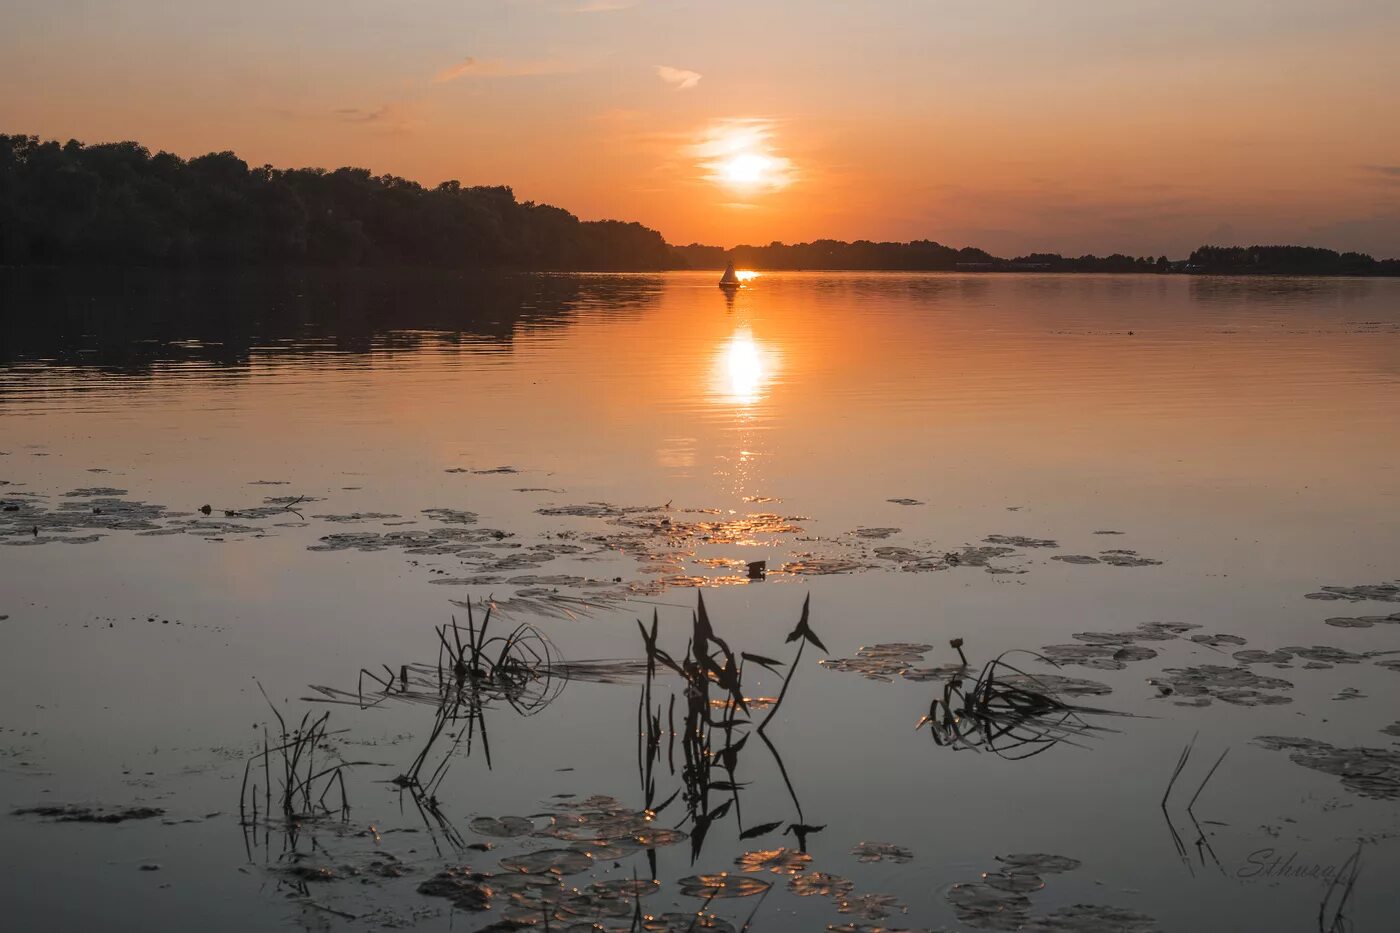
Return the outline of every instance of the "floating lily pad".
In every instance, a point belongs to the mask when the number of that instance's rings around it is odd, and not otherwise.
[[[417,891],[426,896],[447,898],[456,906],[464,910],[483,911],[490,909],[492,905],[493,890],[489,884],[490,876],[474,872],[467,867],[445,869],[419,885]]]
[[[1123,549],[1115,549],[1100,552],[1099,558],[1102,563],[1117,567],[1140,567],[1161,565],[1163,561],[1156,559],[1141,556],[1136,551]]]
[[[855,572],[867,568],[867,565],[859,561],[842,558],[808,558],[785,563],[781,567],[781,572],[804,575],[825,575]]]
[[[1255,743],[1272,750],[1287,750],[1291,761],[1301,766],[1340,778],[1344,788],[1363,797],[1385,800],[1400,799],[1400,749],[1360,747],[1342,748],[1318,740],[1277,736],[1261,736],[1254,739]]]
[[[164,809],[140,806],[109,809],[101,807],[89,807],[66,805],[41,805],[32,807],[16,809],[12,811],[13,815],[36,815],[58,822],[113,824],[134,820],[144,820],[161,816],[165,813]]]
[[[1378,624],[1400,624],[1400,611],[1386,615],[1371,615],[1355,617],[1334,617],[1325,620],[1326,624],[1338,627],[1361,628],[1368,628]]]
[[[854,658],[822,659],[818,664],[831,670],[859,673],[870,679],[889,682],[895,676],[900,674],[913,663],[922,660],[925,654],[932,649],[931,645],[904,643],[885,643],[859,648]]]
[[[516,816],[506,816],[499,818],[481,817],[472,820],[469,825],[472,830],[479,834],[488,836],[506,838],[531,834],[534,829],[534,823],[530,819]]]
[[[1082,866],[1082,862],[1070,857],[1044,853],[1014,853],[996,857],[1001,862],[1009,872],[1030,872],[1040,875],[1062,873],[1075,870]]]
[[[908,667],[899,672],[901,677],[909,681],[918,682],[940,681],[967,674],[967,666],[956,663],[951,663],[935,667]]]
[[[496,891],[511,894],[531,894],[536,892],[557,890],[562,886],[559,876],[552,874],[524,873],[510,872],[489,877],[490,888]]]
[[[1294,685],[1289,681],[1255,674],[1247,667],[1230,667],[1219,665],[1202,665],[1190,668],[1167,669],[1162,677],[1149,679],[1149,683],[1160,688],[1165,686],[1178,697],[1187,698],[1188,702],[1175,701],[1182,705],[1207,705],[1213,699],[1241,706],[1272,705],[1290,703],[1292,698],[1271,691],[1289,690]]]
[[[793,875],[803,872],[813,860],[809,854],[786,848],[766,849],[741,854],[734,862],[745,871],[754,872],[770,871],[777,874]]]
[[[1400,602],[1400,585],[1390,584],[1374,584],[1376,585],[1340,586],[1324,586],[1319,591],[1307,594],[1305,598],[1319,600],[1345,600],[1354,602],[1367,600],[1391,602]]]
[[[1018,869],[1006,872],[989,872],[983,874],[983,883],[1002,891],[1019,894],[1030,894],[1045,888],[1045,882],[1039,875],[1032,872]]]
[[[445,508],[430,508],[422,510],[423,513],[445,524],[475,524],[479,517],[475,512]]]
[[[1012,536],[997,534],[992,534],[983,539],[988,544],[1028,548],[1055,548],[1059,546],[1057,541],[1050,539],[1043,539],[1021,536]]]
[[[570,849],[546,849],[522,853],[502,858],[499,863],[502,868],[512,871],[533,874],[551,873],[561,875],[571,875],[587,870],[594,860],[585,853]]]
[[[1041,650],[1044,656],[1059,664],[1066,665],[1075,665],[1102,670],[1121,670],[1126,666],[1126,662],[1114,657],[1119,649],[1111,645],[1056,645],[1044,646]]]
[[[1270,663],[1278,665],[1287,664],[1293,660],[1292,654],[1285,651],[1267,651],[1250,649],[1233,652],[1232,657],[1236,660],[1246,664],[1261,663]]]
[[[658,880],[621,878],[598,881],[590,885],[588,890],[595,895],[620,897],[628,899],[650,896],[660,890],[661,884]]]
[[[694,875],[679,879],[680,893],[687,896],[718,899],[747,897],[763,893],[771,887],[771,882],[746,875],[721,872],[716,874]]]
[[[798,896],[821,896],[837,898],[848,896],[855,886],[852,881],[840,876],[824,872],[807,872],[791,878],[788,883],[788,889]]]
[[[1239,636],[1227,634],[1218,634],[1212,635],[1199,634],[1190,636],[1190,640],[1196,643],[1214,647],[1225,645],[1241,646],[1248,643],[1246,639]]]
[[[1159,929],[1153,918],[1135,911],[1108,906],[1078,904],[1059,908],[1044,916],[1031,919],[1022,929],[1031,933],[1151,933]]]
[[[712,930],[718,933],[735,933],[735,928],[728,921],[713,914],[705,912],[693,913],[683,913],[674,912],[644,918],[640,928],[647,933],[690,933],[701,930]]]
[[[1049,694],[1070,697],[1107,695],[1112,692],[1112,688],[1105,684],[1095,681],[1052,674],[1038,674],[1033,676],[1021,674],[1011,674],[1000,678],[1000,684],[1024,690],[1036,690]]]
[[[852,915],[869,920],[880,920],[895,912],[904,913],[908,910],[907,906],[894,895],[883,893],[873,893],[869,894],[844,896],[837,901],[837,913]]]
[[[980,929],[1019,929],[1033,907],[1028,897],[1020,893],[1000,889],[982,882],[954,884],[945,895],[960,921],[969,926]]]
[[[894,844],[879,842],[860,842],[851,849],[851,854],[856,855],[859,862],[886,862],[903,863],[911,861],[914,857],[913,853],[908,849]]]

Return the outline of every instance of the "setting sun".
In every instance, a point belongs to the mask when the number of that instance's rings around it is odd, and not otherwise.
[[[754,119],[722,121],[707,128],[693,149],[706,179],[737,194],[749,195],[782,189],[792,182],[793,168],[790,160],[776,153],[773,148],[773,126],[766,121]]]
[[[717,168],[717,172],[726,183],[740,187],[759,185],[765,183],[774,163],[772,159],[762,155],[750,153],[742,153],[720,164]]]

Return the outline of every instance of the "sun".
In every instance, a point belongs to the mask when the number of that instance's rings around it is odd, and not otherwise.
[[[767,182],[775,162],[772,158],[756,153],[740,153],[720,162],[715,168],[719,178],[728,184],[740,187],[761,186]]]
[[[754,119],[720,120],[705,128],[691,149],[697,160],[703,178],[740,195],[754,195],[781,190],[793,182],[794,168],[792,161],[775,151],[775,127],[770,121]]]

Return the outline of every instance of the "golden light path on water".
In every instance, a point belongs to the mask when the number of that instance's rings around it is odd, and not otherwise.
[[[755,338],[749,326],[740,325],[719,349],[716,367],[720,401],[747,410],[762,400],[775,372],[777,360],[776,351]]]
[[[720,345],[714,355],[712,382],[712,398],[719,406],[731,409],[739,447],[733,457],[730,473],[732,481],[731,488],[735,495],[742,497],[755,493],[750,487],[758,480],[753,474],[759,438],[758,411],[775,379],[781,357],[775,346],[756,337],[750,325],[740,323]]]

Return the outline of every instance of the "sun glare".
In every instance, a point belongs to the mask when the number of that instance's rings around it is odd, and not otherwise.
[[[722,346],[718,355],[717,378],[719,393],[727,402],[745,407],[752,406],[763,398],[764,393],[773,376],[774,364],[772,352],[755,338],[746,326],[735,331]]]
[[[765,156],[751,153],[744,153],[735,156],[717,165],[718,174],[728,183],[741,186],[761,184],[774,161]]]
[[[792,161],[774,152],[772,144],[773,126],[765,120],[723,120],[706,129],[693,149],[706,179],[739,194],[755,194],[779,190],[791,183],[793,174]]]

